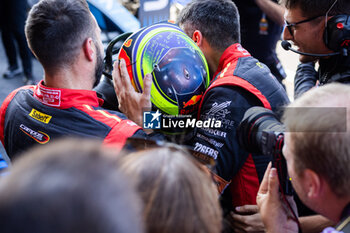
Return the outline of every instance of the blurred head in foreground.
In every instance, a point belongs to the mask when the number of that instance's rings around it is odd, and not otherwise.
[[[350,163],[350,132],[349,128],[350,118],[350,85],[332,83],[321,87],[315,88],[307,92],[295,101],[285,110],[284,117],[284,122],[286,129],[283,153],[286,159],[288,167],[288,172],[295,190],[300,198],[308,207],[332,220],[337,223],[340,219],[344,207],[350,202],[350,171],[349,167]]]
[[[184,150],[171,144],[167,146],[140,151],[124,156],[121,161],[121,169],[135,181],[136,188],[144,203],[143,214],[147,231],[155,233],[162,232],[173,233],[177,232],[186,233],[213,233],[221,231],[221,211],[218,200],[218,192],[210,177],[203,167]]]
[[[9,175],[0,181],[0,224],[2,233],[18,233],[31,232],[42,233],[46,232],[57,233],[89,232],[110,233],[142,232],[141,206],[138,197],[128,184],[119,170],[115,159],[101,149],[101,143],[93,141],[74,140],[63,141],[35,149],[15,161]]]

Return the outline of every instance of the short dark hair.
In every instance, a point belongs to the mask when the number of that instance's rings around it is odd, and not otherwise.
[[[19,158],[9,170],[9,175],[3,178],[0,185],[0,224],[2,233],[22,233],[26,232],[47,233],[67,233],[80,232],[91,233],[95,232],[104,233],[120,233],[135,232],[139,233],[143,231],[141,212],[141,202],[132,187],[120,171],[117,161],[108,153],[101,149],[101,142],[67,139],[67,141],[41,146]]]
[[[303,16],[308,17],[318,16],[321,15],[325,15],[335,1],[336,0],[316,0],[318,1],[312,0],[280,0],[280,3],[284,5],[287,9],[300,8],[302,12]],[[338,0],[332,8],[328,15],[330,15],[349,14],[350,10],[350,5],[348,1],[349,0]]]
[[[182,27],[183,26],[185,32],[191,37],[195,30],[199,30],[208,41],[211,46],[223,52],[228,47],[234,43],[240,42],[240,31],[239,14],[236,6],[232,0],[194,0],[187,5],[180,13],[176,22]]]
[[[72,63],[77,57],[80,48],[83,44],[86,38],[90,37],[94,38],[94,31],[95,27],[87,2],[84,0],[42,0],[35,4],[29,13],[26,23],[25,30],[26,35],[29,46],[42,65],[47,69],[55,69],[59,67],[63,67]]]

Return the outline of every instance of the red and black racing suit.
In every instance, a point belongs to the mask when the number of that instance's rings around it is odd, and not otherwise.
[[[215,158],[217,165],[216,167],[218,175],[225,180],[220,185],[219,189],[223,190],[230,181],[230,186],[226,190],[231,192],[233,206],[238,206],[256,203],[256,195],[265,170],[271,158],[261,155],[249,154],[239,146],[236,134],[236,129],[247,109],[253,106],[262,106],[274,110],[289,103],[289,100],[284,89],[273,76],[267,67],[254,58],[239,44],[234,44],[225,50],[220,60],[218,68],[210,85],[206,91],[201,101],[198,117],[203,120],[213,118],[222,122],[221,128],[197,128],[192,142],[195,150],[205,153]]]
[[[119,148],[123,147],[127,138],[136,134],[142,136],[147,136],[140,127],[133,122],[127,119],[122,113],[101,108],[103,100],[98,98],[95,91],[85,90],[63,89],[49,88],[43,85],[43,80],[36,86],[26,86],[13,91],[4,101],[0,109],[0,139],[4,146],[9,157],[12,159],[21,152],[36,144],[45,144],[53,140],[63,136],[103,139],[104,143]]]

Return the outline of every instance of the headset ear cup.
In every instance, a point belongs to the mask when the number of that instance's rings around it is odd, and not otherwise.
[[[345,49],[349,49],[350,45],[350,16],[348,15],[336,15],[329,19],[327,23],[327,27],[325,28],[324,35],[324,42],[327,47],[332,50],[336,52],[340,51],[345,48]]]

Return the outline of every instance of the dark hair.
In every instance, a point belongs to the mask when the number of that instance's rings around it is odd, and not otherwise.
[[[187,5],[181,12],[176,22],[184,29],[185,33],[191,37],[195,30],[199,30],[208,41],[211,46],[223,52],[228,47],[234,43],[240,42],[240,33],[239,14],[237,8],[232,0],[194,0]]]
[[[68,140],[58,143],[39,147],[35,150],[20,157],[9,170],[10,174],[1,180],[0,187],[0,227],[2,233],[23,233],[27,232],[44,233],[74,233],[78,232],[91,233],[113,233],[142,232],[141,203],[138,197],[118,168],[117,161],[101,149],[101,143],[87,140]]]
[[[169,144],[169,146],[159,147],[129,154],[122,158],[121,169],[132,178],[134,179],[139,194],[144,202],[144,210],[143,210],[146,228],[148,233],[160,233],[164,232],[171,233],[217,233],[221,232],[221,225],[222,215],[218,199],[218,192],[208,173],[184,150],[175,145]]]
[[[288,9],[300,8],[302,12],[303,16],[308,17],[318,16],[321,15],[325,15],[332,5],[336,0],[316,0],[318,1],[312,0],[280,0],[281,5],[282,4]],[[350,5],[348,1],[349,0],[338,0],[332,8],[328,15],[350,14]]]
[[[89,37],[95,38],[94,33],[95,26],[88,6],[86,0],[40,0],[30,11],[26,22],[25,31],[29,46],[35,55],[42,64],[45,69],[55,69],[59,67],[63,67],[72,63],[77,57],[79,51],[85,40]]]

